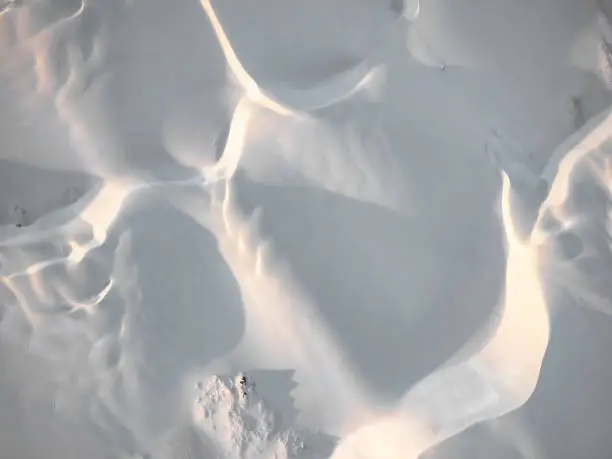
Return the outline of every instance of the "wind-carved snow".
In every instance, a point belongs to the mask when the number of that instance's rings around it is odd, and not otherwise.
[[[338,459],[418,457],[421,453],[475,424],[501,416],[524,405],[537,385],[550,331],[548,312],[539,270],[547,262],[544,247],[553,236],[544,219],[552,214],[562,230],[575,229],[581,219],[565,211],[570,179],[579,162],[605,142],[612,128],[610,113],[588,123],[579,134],[560,147],[540,177],[503,153],[503,145],[495,145],[494,161],[502,176],[501,211],[507,251],[505,287],[496,321],[485,343],[468,343],[479,348],[430,374],[405,394],[399,405],[380,415],[375,396],[364,389],[335,338],[298,289],[293,288],[291,276],[273,264],[269,241],[262,241],[253,229],[257,215],[248,220],[237,216],[232,193],[232,185],[245,145],[245,134],[256,108],[264,108],[283,115],[297,116],[345,99],[369,82],[372,66],[368,61],[319,86],[303,91],[285,89],[263,90],[241,64],[209,0],[201,0],[232,75],[243,94],[235,107],[225,148],[218,163],[193,180],[154,183],[146,180],[123,181],[103,171],[103,185],[74,206],[69,216],[57,212],[27,228],[17,228],[3,235],[0,286],[15,298],[16,307],[2,305],[0,317],[4,331],[16,333],[8,321],[19,308],[30,328],[29,351],[49,357],[49,334],[65,337],[86,335],[75,311],[93,315],[128,280],[107,277],[82,299],[73,294],[71,283],[96,249],[102,246],[126,209],[129,198],[143,190],[169,185],[194,189],[195,200],[173,203],[214,236],[223,260],[230,266],[243,295],[245,312],[255,329],[248,330],[242,345],[277,357],[283,364],[295,367],[304,385],[336,419],[345,435],[333,457]],[[220,458],[318,458],[322,453],[301,437],[304,432],[282,424],[275,411],[240,374],[234,378],[215,376],[204,386],[193,408],[193,423],[213,440]],[[71,108],[69,90],[82,84],[80,72],[96,70],[105,53],[98,47],[88,62],[79,62],[79,52],[72,52],[69,59],[74,65],[52,101],[61,119],[71,128],[74,139],[85,151],[96,146],[85,125]],[[542,184],[550,185],[543,203],[535,201],[536,218],[528,235],[520,235],[510,205],[510,196],[522,187],[539,197]],[[91,376],[92,387],[104,372],[123,372],[122,355],[134,351],[108,335],[99,358],[102,371]],[[43,34],[32,39],[30,52],[37,58],[38,91],[54,91],[54,85],[47,75],[48,55],[41,52],[45,40]],[[78,11],[56,23],[55,29],[70,27],[87,9],[84,1]],[[137,416],[117,420],[136,433],[140,428]],[[42,309],[61,301],[68,306],[68,312]],[[2,14],[15,12],[18,2],[4,2]],[[86,165],[97,173],[101,167],[93,154]],[[64,278],[56,279],[48,273],[55,268],[65,269]],[[90,336],[67,343],[91,345]],[[84,225],[90,230],[90,237],[76,237]],[[56,360],[66,359],[63,349],[52,356]],[[573,274],[570,262],[559,274]],[[51,253],[37,247],[50,242]],[[72,386],[63,386],[67,401]],[[609,176],[599,179],[609,187]],[[135,292],[139,286],[129,278]],[[219,189],[226,194],[217,200]],[[605,303],[598,306],[609,313]]]
[[[502,216],[507,242],[506,288],[496,329],[483,348],[463,361],[443,367],[423,379],[404,396],[399,409],[380,421],[369,424],[346,437],[333,456],[334,459],[363,458],[393,459],[398,457],[415,458],[428,449],[478,423],[499,417],[518,408],[527,401],[535,389],[549,338],[549,325],[545,299],[539,279],[536,251],[530,244],[519,239],[513,223],[509,205],[510,183],[508,176],[503,172],[502,205]]]
[[[245,97],[258,106],[263,107],[285,116],[304,116],[307,112],[323,108],[342,101],[369,84],[370,80],[377,75],[375,64],[368,58],[358,64],[354,67],[338,75],[334,75],[319,85],[306,90],[297,90],[286,87],[278,87],[273,90],[262,88],[243,66],[226,33],[212,4],[212,0],[201,0],[201,4],[210,22],[223,53],[232,77],[243,92]],[[373,59],[377,57],[375,52]]]
[[[502,221],[506,236],[507,261],[505,290],[494,328],[485,344],[471,343],[480,348],[465,360],[449,364],[432,373],[407,392],[398,410],[349,434],[340,444],[333,459],[390,459],[400,457],[415,458],[428,449],[478,423],[497,418],[517,409],[527,402],[535,390],[550,337],[549,308],[555,306],[547,304],[541,273],[543,266],[558,271],[558,261],[547,252],[546,245],[559,234],[547,227],[551,214],[558,220],[561,230],[576,227],[582,218],[567,212],[572,189],[571,176],[588,155],[592,155],[608,140],[612,127],[612,116],[609,110],[594,119],[565,142],[552,156],[541,176],[530,173],[527,167],[496,153],[494,163],[502,175],[501,209]],[[527,237],[521,236],[515,225],[515,218],[510,206],[513,182],[520,187],[536,187],[540,180],[552,181],[550,191],[541,206],[539,200],[531,204],[538,206],[536,221]],[[610,314],[610,306],[596,295],[586,296],[592,308]],[[573,268],[571,263],[557,275],[560,282],[572,281]],[[600,185],[609,194],[609,175],[600,174]]]

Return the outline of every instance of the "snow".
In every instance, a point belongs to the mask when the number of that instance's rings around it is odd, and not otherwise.
[[[10,458],[84,458],[313,458],[352,459],[524,457],[539,458],[609,457],[612,419],[610,347],[610,180],[612,3],[607,1],[529,0],[310,0],[175,0],[0,0],[0,456]]]
[[[325,439],[317,439],[315,435],[309,435],[310,444],[305,443],[300,434],[291,424],[287,425],[276,411],[258,393],[254,382],[247,376],[240,373],[231,378],[227,376],[213,376],[205,383],[198,383],[197,387],[201,391],[194,402],[194,424],[214,442],[217,456],[221,458],[235,458],[233,457],[286,459],[295,458],[319,458],[328,457],[330,451],[325,452],[323,447]]]

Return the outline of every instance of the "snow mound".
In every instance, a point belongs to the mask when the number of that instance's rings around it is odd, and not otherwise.
[[[324,434],[316,434],[287,426],[279,413],[256,391],[255,383],[241,372],[234,376],[213,376],[205,383],[198,383],[197,388],[200,393],[196,400],[194,410],[194,422],[214,443],[218,459],[321,459],[329,457],[330,451],[329,444]]]

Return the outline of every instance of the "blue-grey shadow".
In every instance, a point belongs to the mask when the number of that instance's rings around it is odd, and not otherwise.
[[[237,181],[238,199],[247,212],[261,206],[263,212],[262,226],[264,235],[272,240],[275,255],[287,262],[298,281],[312,298],[318,310],[328,323],[343,349],[360,371],[366,382],[384,396],[394,398],[455,353],[486,320],[495,308],[503,275],[503,254],[496,219],[492,212],[480,221],[471,219],[444,224],[443,219],[407,219],[376,205],[362,202],[320,189],[294,186],[275,187],[256,184],[242,177]]]
[[[182,388],[185,379],[215,358],[221,357],[235,348],[243,335],[245,322],[241,293],[237,282],[218,249],[216,240],[207,230],[154,194],[143,193],[126,209],[127,213],[114,230],[107,244],[114,245],[122,234],[129,232],[130,242],[126,256],[134,262],[136,270],[135,287],[140,293],[137,301],[125,304],[123,321],[127,326],[131,349],[139,366],[136,370],[141,383],[156,400],[149,406],[158,410],[151,413],[150,423],[162,422],[169,412],[181,404]]]

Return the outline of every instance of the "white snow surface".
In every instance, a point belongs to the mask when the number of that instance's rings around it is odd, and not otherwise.
[[[612,222],[612,0],[173,0],[0,0],[0,459],[373,459],[450,458],[609,459],[612,448],[612,320]]]
[[[295,458],[312,459],[328,457],[314,435],[307,435],[311,441],[307,444],[295,427],[284,422],[278,411],[260,396],[254,383],[246,375],[238,374],[232,377],[214,375],[204,384],[198,383],[197,388],[201,390],[195,401],[194,408],[194,424],[214,443],[214,453],[219,459],[241,457],[250,458],[290,459]]]

